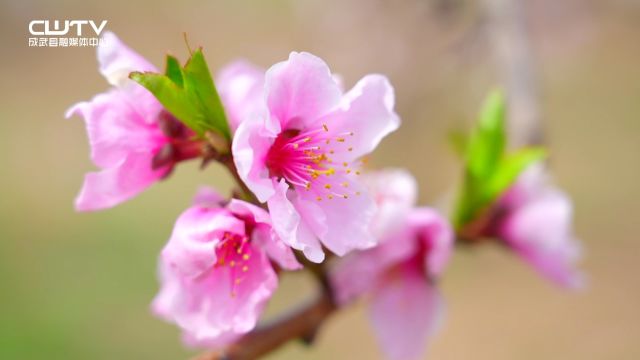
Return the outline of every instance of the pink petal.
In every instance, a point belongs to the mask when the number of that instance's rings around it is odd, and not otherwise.
[[[266,252],[268,256],[279,264],[283,268],[289,270],[296,270],[302,267],[296,259],[292,251],[276,234],[272,229],[271,218],[267,212],[261,208],[241,200],[232,199],[227,207],[232,213],[244,219],[249,218],[255,227],[252,240],[256,246]]]
[[[152,114],[141,114],[130,104],[137,100],[124,90],[113,89],[105,93],[99,94],[90,101],[76,104],[67,111],[66,116],[80,115],[84,118],[91,147],[91,157],[95,164],[104,168],[110,167],[122,162],[125,157],[131,152],[153,153],[166,142],[158,126],[146,123],[145,118],[151,115],[157,117],[160,111],[160,107]]]
[[[140,55],[124,44],[114,33],[107,31],[102,38],[105,44],[98,46],[97,55],[101,73],[112,86],[121,86],[130,81],[128,78],[130,72],[137,71],[145,71],[158,72],[155,66],[150,63]]]
[[[220,242],[226,231],[238,234],[245,234],[245,223],[224,209],[194,206],[183,212],[176,222],[173,232],[169,241],[162,252],[162,258],[164,262],[172,266],[185,275],[197,276],[209,270],[217,261],[215,250],[216,245]]]
[[[235,283],[228,267],[215,268],[199,277],[189,277],[164,264],[161,268],[162,289],[151,305],[157,315],[180,326],[184,332],[185,341],[189,346],[208,347],[220,347],[226,345],[254,328],[267,302],[277,287],[277,276],[264,253],[256,251],[248,263],[248,271],[244,273],[239,283]]]
[[[242,122],[237,129],[232,142],[232,151],[235,165],[242,180],[261,202],[266,202],[275,192],[273,182],[269,175],[264,159],[274,139],[262,135],[263,123],[260,118],[253,118]]]
[[[210,187],[206,186],[201,186],[196,193],[192,202],[194,206],[206,207],[210,207],[214,208],[217,207],[221,207],[225,203],[226,199],[216,191]]]
[[[394,91],[386,77],[379,75],[368,75],[363,78],[347,93],[343,96],[339,108],[324,116],[321,121],[327,125],[331,132],[338,134],[354,134],[347,137],[348,146],[352,147],[351,151],[342,153],[342,157],[337,161],[352,161],[373,151],[384,137],[398,128],[400,124],[400,120],[394,109],[395,102]]]
[[[302,221],[299,213],[288,198],[288,186],[283,180],[277,185],[275,195],[270,198],[268,202],[268,206],[271,216],[274,229],[283,242],[295,249],[302,251],[309,260],[314,262],[321,263],[324,259],[324,254],[321,244],[306,224]]]
[[[264,107],[263,94],[265,71],[246,61],[242,60],[238,60],[224,67],[220,72],[216,78],[216,84],[219,94],[224,105],[231,128],[235,130],[243,119]]]
[[[267,128],[275,134],[288,129],[302,129],[308,124],[313,122],[336,106],[340,100],[341,92],[326,63],[316,56],[304,52],[300,53],[292,52],[288,60],[274,65],[266,72],[265,92],[267,105],[271,114]]]
[[[373,247],[378,241],[371,235],[370,226],[376,210],[376,205],[364,187],[354,181],[349,181],[349,194],[347,198],[338,197],[317,201],[312,193],[299,192],[301,198],[314,203],[322,210],[325,220],[324,232],[315,234],[327,248],[337,255],[342,256],[355,249],[365,249]],[[333,174],[331,178],[332,188],[339,189],[342,183],[347,181],[345,177],[339,174]]]
[[[447,220],[433,209],[422,207],[413,210],[408,217],[407,226],[415,232],[413,236],[423,242],[424,247],[427,249],[424,263],[427,273],[431,278],[435,278],[441,274],[449,260],[452,252],[454,239],[452,230]]]
[[[439,293],[416,268],[391,277],[379,286],[373,295],[370,311],[370,315],[377,338],[389,359],[396,360],[406,360],[423,358],[429,338],[436,333],[444,311],[444,307]]]
[[[153,171],[151,168],[151,154],[147,153],[130,153],[121,162],[99,172],[95,172],[86,174],[83,186],[75,201],[75,206],[78,211],[91,211],[104,209],[114,206],[131,198],[138,194],[155,182],[162,178],[168,169],[164,168]]]
[[[516,209],[505,222],[502,232],[505,241],[541,274],[559,285],[572,288],[581,287],[584,283],[583,277],[575,268],[575,264],[580,256],[580,245],[574,238],[571,232],[572,207],[569,198],[559,191],[548,190],[536,199]]]
[[[363,178],[363,182],[370,192],[377,206],[377,211],[372,224],[372,232],[376,237],[380,237],[386,234],[397,230],[398,226],[402,226],[406,217],[411,209],[415,205],[417,198],[417,184],[415,179],[408,171],[401,169],[386,169],[384,170],[366,173]]]

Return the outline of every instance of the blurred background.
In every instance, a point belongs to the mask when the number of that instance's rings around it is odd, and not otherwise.
[[[175,218],[188,204],[197,186],[204,183],[229,190],[230,178],[216,165],[201,173],[195,163],[182,164],[171,178],[121,206],[98,213],[75,213],[72,204],[85,172],[93,170],[83,122],[80,118],[63,119],[67,107],[108,88],[98,73],[94,48],[28,48],[28,23],[35,19],[108,19],[107,28],[161,68],[166,51],[187,59],[182,33],[187,31],[192,45],[203,45],[212,71],[241,56],[265,68],[286,58],[291,50],[305,50],[320,56],[351,86],[364,74],[378,72],[389,76],[397,91],[397,109],[404,122],[402,128],[384,141],[370,162],[376,167],[401,166],[410,169],[419,180],[421,204],[439,204],[459,178],[459,163],[446,143],[449,132],[469,127],[486,92],[505,81],[504,64],[497,59],[488,1],[442,0],[394,0],[156,1],[2,0],[0,7],[0,39],[2,46],[0,80],[0,359],[184,359],[196,354],[181,345],[176,327],[153,318],[147,308],[157,289],[155,271],[157,255],[169,236]],[[456,253],[441,283],[448,305],[446,321],[429,348],[429,359],[640,359],[640,302],[639,260],[640,169],[640,1],[535,0],[522,2],[520,24],[526,31],[532,71],[556,180],[575,200],[575,229],[584,242],[587,254],[582,266],[591,281],[587,291],[569,294],[544,281],[514,257],[493,245]],[[271,355],[270,359],[382,359],[361,304],[338,314],[327,323],[311,350],[295,342]],[[268,313],[276,314],[312,294],[312,283],[303,274],[286,275]]]

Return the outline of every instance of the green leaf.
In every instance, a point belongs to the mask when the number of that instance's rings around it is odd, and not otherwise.
[[[505,148],[505,102],[504,97],[500,91],[493,91],[485,101],[482,109],[477,127],[469,139],[469,145],[467,149],[467,165],[469,169],[475,176],[484,177],[492,173],[495,169]]]
[[[165,75],[169,78],[176,84],[180,87],[183,87],[183,79],[182,68],[178,60],[174,57],[170,55],[167,55],[166,62]]]
[[[133,72],[129,77],[149,90],[169,112],[202,137],[208,132],[216,132],[229,142],[231,136],[230,131],[223,107],[201,50],[194,51],[185,66],[181,67],[178,61],[175,57],[168,55],[166,59],[166,67],[165,74]]]

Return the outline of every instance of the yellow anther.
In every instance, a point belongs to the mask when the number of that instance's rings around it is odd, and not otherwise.
[[[242,258],[246,261],[249,260],[250,257],[249,254],[244,254]]]
[[[351,173],[351,169],[346,169],[346,173],[349,174]]]
[[[333,195],[332,194],[328,194],[330,195],[327,195],[327,197],[329,200],[333,199]]]
[[[293,145],[294,149],[298,149],[299,145],[298,143],[294,143]]]
[[[343,162],[343,166],[346,167],[348,166],[348,163],[347,162]]]
[[[315,199],[318,201],[321,201],[322,199],[323,198],[319,196]]]
[[[305,184],[305,188],[308,192],[311,188],[311,183],[309,182],[308,182]]]
[[[303,141],[303,142],[307,142],[311,141],[311,137],[308,136],[304,138]]]
[[[348,182],[343,182],[341,185],[344,187],[348,187]]]
[[[322,124],[322,126],[324,130],[324,131],[328,132],[329,130],[326,124]]]
[[[360,171],[356,171],[355,173],[356,175],[360,175],[362,173]]]
[[[344,138],[340,137],[335,140],[339,142],[343,142],[346,140]]]
[[[330,184],[326,184],[323,186],[327,189],[331,189],[331,185]]]

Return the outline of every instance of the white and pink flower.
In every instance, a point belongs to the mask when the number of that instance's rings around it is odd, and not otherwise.
[[[200,191],[193,206],[184,212],[177,220],[171,238],[161,253],[160,266],[161,290],[152,303],[153,311],[159,316],[178,325],[182,329],[185,342],[192,346],[205,346],[218,347],[226,345],[254,328],[266,304],[277,287],[278,277],[272,261],[283,269],[292,270],[301,268],[290,248],[283,243],[273,231],[268,213],[262,209],[240,200],[233,199],[225,206],[221,208],[221,198],[212,191],[206,189]]]
[[[331,273],[331,280],[337,302],[342,305],[346,305],[363,296],[370,297],[369,314],[377,337],[383,349],[390,359],[418,359],[423,354],[429,339],[436,331],[443,315],[444,305],[435,283],[447,264],[452,250],[453,232],[447,221],[434,210],[427,208],[414,208],[416,200],[416,183],[411,175],[401,170],[387,170],[367,174],[366,181],[378,204],[374,231],[381,236],[380,244],[375,248],[350,254],[340,260]]]
[[[419,359],[424,352],[429,339],[436,331],[443,315],[444,305],[435,283],[448,261],[452,249],[453,237],[448,222],[432,209],[426,208],[414,208],[396,230],[385,235],[377,247],[348,255],[337,266],[331,278],[339,304],[347,304],[365,294],[370,296],[369,313],[376,336],[383,349],[390,359]]]
[[[233,139],[232,152],[240,177],[261,202],[266,202],[272,217],[275,230],[286,243],[304,253],[310,261],[321,262],[324,258],[323,245],[336,254],[341,256],[354,249],[363,249],[375,245],[375,239],[371,236],[369,226],[375,211],[375,204],[357,178],[359,174],[360,158],[373,150],[384,137],[399,126],[399,119],[394,110],[394,92],[387,79],[380,75],[369,75],[360,80],[350,92],[344,93],[324,62],[313,54],[293,52],[288,60],[272,66],[266,73],[263,97],[265,102],[263,109],[244,119],[240,124]]]

